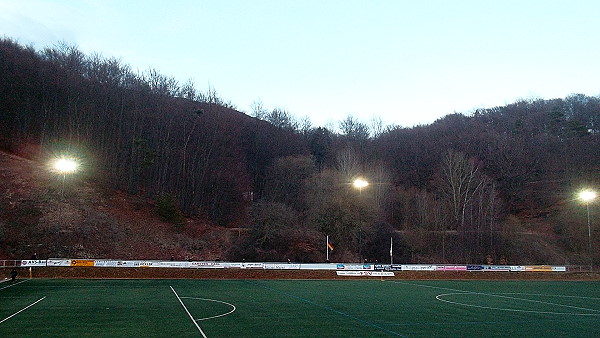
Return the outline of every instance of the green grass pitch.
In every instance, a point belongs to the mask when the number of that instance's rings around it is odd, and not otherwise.
[[[34,279],[0,283],[0,337],[313,337],[488,337],[492,336],[523,337],[600,337],[600,282],[528,281],[441,281],[365,280],[330,281],[316,280],[90,280]]]

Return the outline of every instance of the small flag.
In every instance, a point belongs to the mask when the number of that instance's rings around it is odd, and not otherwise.
[[[332,243],[328,241],[327,244],[328,249],[332,251],[334,250],[334,247]]]

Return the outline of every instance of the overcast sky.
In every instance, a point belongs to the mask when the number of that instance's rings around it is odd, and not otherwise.
[[[298,117],[309,116],[315,125],[333,124],[351,114],[366,123],[375,115],[388,124],[407,126],[430,123],[446,114],[512,103],[521,98],[555,98],[577,93],[600,95],[600,1],[508,0],[416,0],[410,1],[256,0],[0,0],[0,34],[39,49],[63,41],[76,45],[86,53],[99,52],[108,57],[117,57],[141,72],[152,67],[183,82],[190,78],[205,92],[210,84],[224,98],[231,101],[242,111],[250,112],[252,103],[261,100],[266,108],[284,108]]]

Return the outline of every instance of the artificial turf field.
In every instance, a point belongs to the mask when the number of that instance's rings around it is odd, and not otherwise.
[[[600,337],[600,282],[532,281],[437,281],[371,280],[129,280],[34,279],[0,283],[0,337],[68,337],[77,336],[100,337],[378,337],[390,336],[411,337],[488,337],[492,336],[527,337]]]

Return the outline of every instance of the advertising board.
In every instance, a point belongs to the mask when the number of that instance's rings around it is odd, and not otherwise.
[[[510,266],[506,266],[498,265],[499,266],[491,265],[485,265],[484,267],[484,271],[497,271],[495,272],[502,271],[511,271],[511,267]]]
[[[48,259],[47,262],[47,266],[52,266],[56,267],[61,266],[71,266],[71,260],[67,259]]]
[[[550,272],[552,271],[552,267],[551,266],[543,265],[537,265],[535,266],[525,266],[525,271],[544,272]]]
[[[72,259],[71,262],[70,266],[75,267],[93,267],[95,262],[94,260],[90,260],[80,259],[82,260]]]
[[[283,270],[299,270],[300,268],[300,264],[286,263],[264,263],[264,269]]]
[[[336,264],[328,263],[304,263],[300,265],[300,269],[305,270],[334,270],[338,269]]]
[[[467,266],[465,265],[437,265],[436,267],[436,271],[465,271],[467,270]]]
[[[376,277],[392,277],[394,276],[394,272],[388,271],[340,271],[339,270],[335,273],[339,276],[355,276]]]
[[[264,267],[264,263],[258,263],[252,262],[254,263],[242,263],[241,269],[263,269]]]
[[[21,262],[21,266],[24,267],[45,267],[46,265],[46,260],[22,260]]]
[[[374,265],[370,264],[360,264],[344,263],[346,264],[341,263],[336,265],[337,270],[374,270]]]
[[[437,266],[435,265],[422,265],[416,264],[418,265],[401,265],[401,269],[403,270],[414,271],[435,271]]]
[[[192,261],[194,262],[189,262],[189,263],[188,267],[195,268],[200,268],[217,269],[221,269],[227,267],[223,264],[225,263],[210,261]]]
[[[94,262],[94,266],[99,267],[117,267],[119,261],[115,260],[95,260]]]

